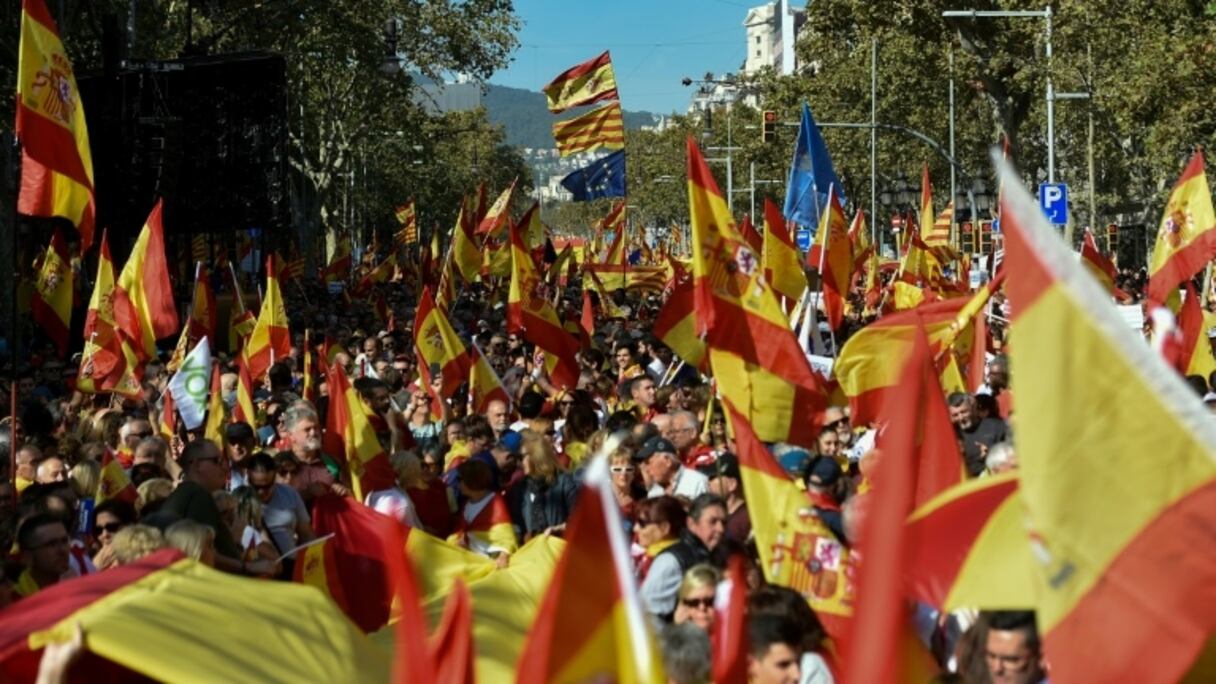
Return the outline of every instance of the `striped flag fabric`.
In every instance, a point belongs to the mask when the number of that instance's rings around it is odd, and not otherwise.
[[[1010,360],[1011,384],[1017,390],[1017,422],[1034,428],[1018,431],[1019,485],[1041,588],[1034,609],[1053,681],[1179,681],[1216,630],[1216,547],[1211,537],[1216,521],[1216,423],[1200,399],[1120,318],[1105,292],[1090,278],[1052,229],[1008,162],[995,160],[1005,189],[1001,217],[1010,277],[1005,285],[1012,311]],[[1179,211],[1191,211],[1198,234],[1180,228],[1183,241],[1156,263],[1152,274],[1162,277],[1154,294],[1166,294],[1191,272],[1188,259],[1214,234],[1196,206],[1212,207],[1201,172],[1187,175],[1172,195],[1167,221]],[[1099,472],[1120,474],[1117,478],[1093,476]]]
[[[237,357],[238,379],[236,397],[236,402],[233,408],[232,417],[232,422],[244,422],[252,426],[257,426],[257,415],[253,399],[255,385],[250,374],[247,361],[242,355]]]
[[[938,214],[934,220],[931,231],[928,237],[925,241],[930,247],[949,248],[950,244],[951,227],[954,219],[954,206],[953,199],[947,203],[945,208]]]
[[[71,256],[68,252],[67,244],[61,230],[56,229],[41,260],[31,300],[31,313],[34,320],[42,330],[55,344],[61,355],[66,355],[68,346],[72,311],[74,274],[70,264]]]
[[[1206,177],[1204,154],[1200,151],[1194,154],[1169,196],[1159,227],[1149,265],[1149,280],[1145,295],[1152,302],[1163,304],[1182,282],[1202,270],[1216,254],[1216,212],[1213,208],[1210,188]]]
[[[764,203],[764,236],[762,242],[762,264],[766,278],[776,292],[792,301],[800,300],[807,287],[807,281],[799,251],[791,236],[779,207],[767,197]]]
[[[552,131],[560,156],[564,157],[573,154],[598,149],[618,150],[624,148],[624,127],[621,107],[619,102],[612,102],[606,105],[590,111],[571,119],[553,124]]]
[[[853,267],[852,243],[849,237],[843,206],[834,186],[829,189],[827,211],[821,212],[821,220],[811,249],[808,253],[807,264],[820,272],[824,304],[828,322],[833,330],[839,330],[842,324],[852,279]]]
[[[472,364],[469,376],[469,409],[472,414],[484,414],[490,402],[496,400],[501,400],[510,406],[512,402],[510,396],[498,375],[474,341],[470,350],[472,358]]]
[[[394,213],[396,218],[401,226],[401,228],[396,234],[396,238],[401,245],[408,245],[417,243],[419,238],[417,226],[417,220],[414,200],[410,201],[396,208]]]
[[[271,365],[277,360],[287,358],[291,351],[291,339],[288,320],[278,282],[275,256],[271,254],[266,261],[266,285],[261,308],[255,325],[243,351],[250,377],[256,381],[263,377]]]
[[[82,255],[92,245],[94,232],[95,198],[91,152],[84,108],[71,63],[63,45],[55,22],[43,0],[23,0],[17,63],[15,132],[23,150],[17,211],[22,214],[45,217],[60,216],[73,222],[81,236],[80,250]]]
[[[119,330],[128,341],[142,362],[157,357],[156,341],[178,332],[179,324],[164,248],[163,211],[163,200],[158,200],[143,227],[118,279],[115,290],[113,306],[115,321]]]
[[[606,51],[597,57],[567,69],[542,88],[547,100],[548,109],[555,114],[561,113],[570,108],[602,101],[619,99],[610,53]]]

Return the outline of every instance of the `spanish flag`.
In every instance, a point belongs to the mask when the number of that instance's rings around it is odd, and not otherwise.
[[[866,266],[871,256],[876,254],[867,225],[864,213],[858,209],[853,219],[848,232],[853,254],[853,273],[858,276]]]
[[[781,210],[767,197],[764,204],[764,237],[762,241],[762,261],[765,277],[776,292],[792,301],[799,301],[808,286],[800,253],[792,239]]]
[[[164,237],[162,220],[163,200],[158,200],[147,220],[118,279],[113,303],[114,317],[119,330],[129,342],[142,362],[157,356],[156,341],[178,332],[179,322],[174,300],[164,248]]]
[[[170,441],[176,435],[177,429],[177,413],[175,403],[171,392],[166,391],[162,395],[162,407],[159,415],[158,430],[159,435],[167,441]]]
[[[738,227],[740,235],[742,236],[744,242],[757,254],[763,254],[763,236],[757,232],[751,220],[750,215],[745,214]]]
[[[291,339],[288,321],[276,274],[275,258],[272,254],[266,261],[266,287],[259,316],[243,352],[247,362],[249,375],[254,380],[259,380],[276,360],[287,358],[291,351]]]
[[[160,549],[128,565],[57,583],[7,608],[0,623],[0,672],[11,681],[33,681],[44,646],[69,640],[77,623],[85,631],[88,652],[74,670],[80,678],[92,681],[129,681],[135,679],[182,682],[204,679],[219,681],[388,681],[391,663],[387,652],[371,643],[332,603],[315,590],[290,583],[272,582],[221,572],[183,556],[175,549]],[[14,671],[28,671],[28,676],[14,676]]]
[[[472,508],[476,511],[471,520],[464,511],[459,514],[455,530],[447,540],[451,543],[487,555],[494,553],[514,553],[518,547],[511,517],[504,499],[497,493],[491,493],[488,498],[476,503],[465,503],[466,510]]]
[[[360,279],[353,290],[353,294],[360,296],[366,295],[374,285],[389,282],[395,275],[398,263],[397,256],[394,252],[388,256],[385,260],[369,271]]]
[[[621,108],[619,102],[612,102],[569,120],[553,124],[552,131],[560,155],[564,157],[576,153],[598,149],[616,150],[624,148],[624,127]]]
[[[949,244],[949,221],[946,221],[944,234],[937,224],[933,210],[932,199],[932,187],[927,162],[922,168],[921,202],[919,217],[919,235],[924,244],[930,247],[945,246]]]
[[[586,481],[567,526],[567,545],[554,571],[518,661],[515,681],[519,684],[560,684],[595,681],[610,681],[625,684],[645,684],[665,681],[661,659],[639,596],[625,538],[620,533],[620,513],[612,493],[606,458],[597,458],[589,465]]]
[[[123,467],[122,463],[108,447],[103,453],[96,497],[96,503],[99,504],[109,499],[119,499],[134,504],[138,497],[136,490]]]
[[[66,241],[61,231],[57,228],[52,235],[49,245],[39,267],[35,288],[31,301],[31,313],[35,322],[55,344],[61,356],[67,353],[68,342],[72,311],[74,274],[70,262]]]
[[[1178,319],[1178,327],[1182,336],[1180,372],[1188,376],[1195,375],[1207,380],[1216,370],[1216,358],[1214,358],[1203,311],[1201,307],[1198,294],[1191,281],[1185,282],[1186,296],[1182,304]]]
[[[77,377],[77,389],[86,393],[110,391],[129,397],[136,396],[143,390],[134,371],[139,362],[134,353],[118,332],[114,317],[114,297],[115,281],[113,264],[109,249],[107,233],[103,231],[98,258],[98,269],[84,327],[84,347]]]
[[[237,399],[232,416],[233,422],[244,422],[252,426],[257,426],[257,415],[253,400],[254,384],[248,366],[247,360],[242,356],[238,356],[237,361],[238,372]]]
[[[43,0],[23,0],[17,71],[17,96],[15,130],[22,147],[22,167],[17,211],[23,214],[43,217],[60,216],[72,222],[80,233],[82,255],[93,242],[95,202],[92,161],[84,108],[71,63],[67,56],[55,23]]]
[[[610,54],[606,51],[598,57],[570,68],[560,74],[542,89],[546,96],[549,110],[555,114],[563,112],[570,108],[606,100],[619,100]]]
[[[479,277],[482,263],[481,246],[475,231],[476,219],[474,215],[476,209],[472,204],[473,198],[469,198],[462,204],[453,235],[453,244],[451,249],[456,266],[463,280],[469,283],[476,281]]]
[[[1017,394],[1018,444],[1020,488],[1042,588],[1034,607],[1054,680],[1178,682],[1216,629],[1216,543],[1216,425],[1209,410],[1117,314],[1104,291],[1086,274],[1046,221],[1007,163],[997,163],[1005,188],[1001,227],[1006,234],[1006,264],[1011,275],[1006,288],[1012,308],[1011,382]],[[1184,215],[1177,248],[1155,261],[1156,295],[1166,294],[1193,271],[1191,258],[1203,253],[1212,233],[1211,208],[1199,156],[1172,197],[1165,228]]]
[[[510,397],[501,380],[480,349],[474,341],[470,350],[472,362],[468,380],[469,384],[469,411],[474,414],[484,414],[492,400],[500,400],[510,405]]]
[[[322,270],[322,279],[327,283],[344,281],[348,278],[352,267],[352,252],[351,243],[349,237],[342,237],[336,243],[328,265]]]
[[[808,254],[808,266],[818,270],[823,283],[823,294],[828,323],[833,330],[839,330],[842,325],[853,273],[853,254],[845,217],[836,189],[833,185],[829,190],[828,211],[822,212],[814,243]]]
[[[1119,299],[1123,299],[1127,296],[1116,285],[1117,270],[1111,260],[1100,252],[1098,248],[1092,232],[1085,229],[1081,250],[1081,263],[1110,294]]]
[[[194,287],[191,306],[186,323],[183,327],[172,357],[166,365],[169,370],[176,370],[190,350],[204,337],[214,341],[217,322],[217,314],[214,294],[211,288],[206,268],[201,262],[197,262]]]
[[[514,332],[522,330],[525,338],[545,352],[545,366],[555,387],[573,389],[577,383],[579,372],[576,356],[579,347],[578,343],[563,327],[555,311],[540,291],[541,280],[529,251],[524,244],[518,226],[511,226],[510,235],[511,261],[512,265],[507,318],[508,330]]]
[[[204,433],[204,437],[211,440],[222,449],[225,445],[224,433],[227,422],[227,410],[222,398],[222,387],[220,367],[216,364],[212,366],[211,383]]]
[[[514,179],[508,188],[504,190],[479,220],[476,231],[477,235],[488,235],[494,237],[505,227],[511,225],[510,216],[510,205],[518,179]]]
[[[727,398],[724,406],[735,437],[743,489],[748,500],[766,502],[751,511],[753,531],[765,579],[770,583],[792,588],[804,596],[833,639],[840,639],[852,612],[856,594],[854,584],[856,565],[847,547],[840,543],[822,521],[811,512],[813,504],[804,490],[798,488],[764,445],[748,421]]]
[[[1171,193],[1162,218],[1149,264],[1149,280],[1146,292],[1148,300],[1163,304],[1182,282],[1201,270],[1216,254],[1216,213],[1213,209],[1210,189],[1206,178],[1204,157],[1201,151],[1194,154]]]
[[[736,230],[724,200],[695,142],[689,137],[687,144],[689,184],[688,190],[694,247],[693,271],[697,333],[705,335],[710,364],[721,392],[746,414],[762,440],[811,444],[819,414],[827,400],[821,379],[812,369],[771,289],[765,281],[758,257],[744,242]]]
[[[653,332],[664,344],[670,348],[687,364],[698,369],[703,369],[706,358],[706,344],[697,331],[695,304],[695,290],[692,276],[675,258],[668,257],[675,273],[671,292],[664,303],[654,323]]]
[[[393,487],[396,482],[396,476],[369,420],[361,398],[351,385],[341,365],[334,364],[329,367],[328,379],[329,397],[327,422],[323,443],[325,453],[332,457],[344,460],[349,471],[352,491],[357,501],[364,501],[371,492]]]
[[[520,219],[518,223],[525,244],[529,250],[535,250],[543,247],[545,239],[544,226],[540,219],[539,202],[534,202]]]
[[[414,324],[415,346],[419,361],[418,366],[428,387],[431,383],[430,370],[433,366],[439,368],[442,380],[441,395],[445,397],[453,395],[460,385],[467,381],[472,365],[472,359],[444,312],[436,306],[429,288],[425,288],[419,302]]]

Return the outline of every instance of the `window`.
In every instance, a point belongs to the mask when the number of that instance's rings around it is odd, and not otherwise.
[[[762,57],[761,56],[761,51],[759,50],[757,50],[755,56],[758,58]]]
[[[761,37],[760,35],[756,35],[755,38],[755,42],[758,46],[761,42]]]

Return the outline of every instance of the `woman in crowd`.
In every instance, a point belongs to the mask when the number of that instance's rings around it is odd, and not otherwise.
[[[422,449],[422,459],[417,477],[400,483],[414,503],[416,512],[423,529],[441,538],[445,537],[451,533],[454,514],[456,510],[456,503],[452,489],[446,486],[440,478],[444,470],[443,446],[437,442]]]
[[[109,499],[98,505],[94,511],[94,520],[93,535],[97,545],[97,549],[93,558],[93,564],[100,571],[116,565],[116,561],[112,544],[116,534],[136,521],[136,510],[130,503],[117,499]]]
[[[687,515],[681,501],[668,495],[642,500],[637,507],[634,522],[635,539],[642,552],[637,556],[636,571],[639,583],[644,580],[655,557],[668,547],[676,543],[685,527]]]
[[[182,519],[170,525],[164,533],[164,538],[167,545],[179,550],[186,556],[210,567],[214,567],[215,555],[215,530],[208,526],[189,519]]]
[[[508,495],[508,505],[517,529],[517,536],[524,541],[541,534],[564,534],[566,523],[574,507],[578,492],[578,483],[569,473],[560,471],[553,445],[548,436],[525,430],[520,450],[523,457],[523,471],[525,476]]]
[[[715,605],[715,597],[718,584],[721,580],[721,575],[718,569],[708,564],[698,564],[686,571],[677,593],[677,602],[673,620],[675,624],[691,622],[712,635],[716,616]]]

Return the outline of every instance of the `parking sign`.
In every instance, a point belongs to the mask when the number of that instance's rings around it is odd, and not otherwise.
[[[809,250],[812,244],[813,236],[812,231],[805,229],[798,229],[796,232],[796,243],[799,249],[805,252]]]
[[[1044,183],[1039,186],[1039,199],[1041,209],[1051,224],[1063,225],[1068,222],[1068,189],[1066,184],[1060,183]]]

